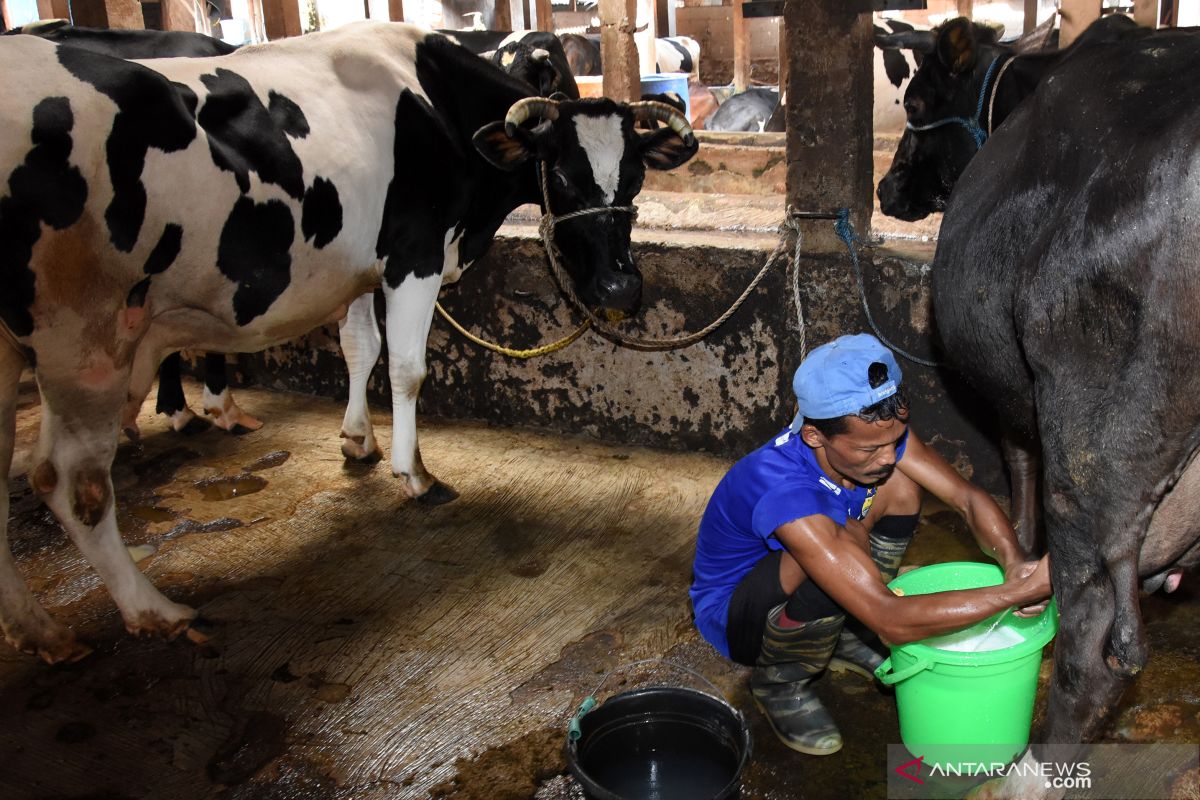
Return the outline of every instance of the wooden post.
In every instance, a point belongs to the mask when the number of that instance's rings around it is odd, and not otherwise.
[[[269,40],[301,35],[302,31],[300,20],[300,13],[298,0],[263,0],[263,10],[265,31]]]
[[[388,20],[394,22],[405,22],[405,14],[403,0],[388,0]],[[268,2],[269,0],[264,0]]]
[[[956,0],[956,8],[957,14],[961,17],[965,17],[969,19],[973,19],[973,12],[974,0]]]
[[[37,8],[39,20],[55,19],[56,18],[51,0],[37,0]]]
[[[628,102],[641,97],[639,56],[633,35],[636,24],[637,0],[600,0],[599,7],[601,26],[601,58],[603,66],[602,95],[619,101]]]
[[[4,31],[11,30],[13,27],[8,7],[7,0],[0,0],[0,23],[2,23],[3,29]]]
[[[653,0],[636,0],[635,24],[639,29],[644,25],[644,29],[634,33],[635,46],[637,47],[639,60],[639,88],[640,86],[640,75],[652,75],[657,72],[656,51],[656,32],[658,28],[656,21]]]
[[[784,17],[779,17],[779,35],[777,48],[778,54],[778,76],[780,95],[780,104],[784,106],[785,115],[788,99],[788,67],[789,63],[788,50],[788,40],[786,32],[786,21]]]
[[[1037,26],[1037,17],[1039,5],[1037,0],[1024,0],[1024,14],[1023,33],[1029,33]]]
[[[733,67],[733,80],[736,92],[742,92],[747,89],[749,82],[749,56],[743,4],[744,0],[732,0]]]
[[[553,32],[554,28],[553,17],[553,10],[551,0],[535,0],[536,16],[536,29],[540,31]]]
[[[500,31],[513,31],[511,6],[509,0],[494,0],[494,11],[492,23],[489,29]]]
[[[1060,48],[1064,48],[1070,45],[1078,36],[1084,30],[1101,15],[1102,0],[1061,0],[1060,12],[1062,16],[1060,32]]]
[[[144,29],[145,25],[143,20],[141,4],[138,0],[103,0],[107,19],[107,27],[115,29]]]
[[[189,0],[160,0],[162,19],[162,28],[166,31],[186,31],[193,32],[197,31],[193,3]]]
[[[868,234],[873,203],[873,34],[871,13],[856,11],[846,0],[784,0],[784,32],[787,43],[787,72],[788,102],[786,112],[787,203],[798,210],[830,212],[848,206],[853,224],[861,237]],[[805,241],[819,248],[838,248],[840,244],[827,220],[806,226]]]
[[[1160,19],[1160,4],[1159,0],[1134,0],[1134,4],[1133,17],[1136,23],[1140,26],[1157,29]]]

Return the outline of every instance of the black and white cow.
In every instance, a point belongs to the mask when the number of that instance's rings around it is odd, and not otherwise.
[[[580,94],[561,42],[555,34],[541,31],[520,30],[512,32],[500,31],[440,31],[473,52],[485,58],[511,75],[528,83],[543,97],[560,92],[570,99],[578,99]]]
[[[222,58],[128,62],[30,37],[0,37],[0,71],[8,80],[0,102],[0,302],[0,480],[7,480],[14,438],[16,389],[21,369],[32,364],[43,396],[42,429],[29,480],[107,585],[131,633],[172,635],[186,629],[195,612],[162,596],[132,564],[117,529],[110,470],[123,409],[141,405],[163,355],[181,347],[243,352],[285,341],[328,321],[343,319],[342,341],[355,391],[360,393],[381,346],[368,292],[383,285],[394,412],[391,466],[408,496],[444,500],[449,493],[420,462],[414,408],[425,370],[425,343],[438,290],[484,252],[507,214],[519,204],[542,203],[537,170],[546,172],[551,213],[597,209],[557,225],[557,241],[582,299],[599,309],[630,314],[640,303],[641,279],[630,250],[631,217],[609,207],[627,207],[640,189],[646,167],[670,169],[692,157],[698,145],[681,114],[658,104],[620,104],[604,99],[552,102],[440,35],[402,24],[366,22],[240,50]],[[0,624],[11,644],[51,661],[76,658],[87,651],[36,603],[5,548],[0,553]],[[350,409],[345,434],[359,449],[374,447],[366,411]],[[645,135],[634,130],[635,117],[659,117],[671,126]],[[7,527],[8,493],[0,493],[0,511]]]
[[[780,107],[780,95],[777,90],[761,87],[755,87],[727,98],[709,118],[705,124],[706,130],[732,132],[756,132],[771,131],[778,132],[783,130],[782,115],[777,113]]]
[[[699,79],[700,45],[694,38],[684,36],[658,37],[655,41],[656,71],[660,73],[687,73],[694,79]]]
[[[1115,35],[1088,37],[1045,77],[967,165],[947,206],[933,267],[933,295],[937,326],[949,361],[993,404],[1004,426],[1041,445],[1044,511],[1054,590],[1061,617],[1042,741],[1071,743],[1094,737],[1149,654],[1138,594],[1140,580],[1200,564],[1200,284],[1196,256],[1200,226],[1200,37],[1193,32],[1136,30],[1123,25]],[[990,796],[1036,798],[1051,794],[1033,770],[989,790]],[[939,55],[964,77],[978,72],[965,35]],[[1024,759],[1033,762],[1045,752],[1036,743]]]
[[[49,20],[19,27],[7,33],[39,36],[62,46],[80,48],[122,59],[148,59],[178,57],[212,57],[230,54],[238,48],[219,40],[199,33],[172,31],[103,29],[72,26],[65,20]],[[257,430],[263,423],[237,406],[229,387],[224,353],[208,353],[204,358],[202,408],[218,427],[233,432]],[[160,368],[156,411],[167,416],[175,431],[192,432],[203,429],[206,424],[189,408],[182,387],[181,358],[178,352],[167,355]],[[132,439],[137,437],[136,418],[122,420],[123,429]]]

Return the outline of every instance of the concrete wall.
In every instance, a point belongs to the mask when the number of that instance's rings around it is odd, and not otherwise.
[[[724,327],[696,345],[676,351],[652,353],[621,348],[589,331],[569,349],[530,361],[513,360],[478,348],[435,317],[429,343],[429,375],[421,395],[421,413],[590,435],[609,442],[712,452],[734,459],[765,442],[785,426],[794,412],[789,380],[800,359],[799,329],[788,276],[782,267],[772,272]],[[455,285],[443,291],[442,302],[468,329],[512,347],[530,347],[552,340],[575,327],[581,319],[560,294],[548,273],[540,242],[531,238],[504,238]],[[768,238],[728,237],[708,244],[636,244],[635,252],[646,280],[644,313],[632,330],[663,338],[700,328],[721,313],[757,272],[774,242]],[[953,463],[994,492],[1006,491],[995,449],[964,413],[975,403],[937,371],[901,361],[912,399],[914,427]],[[889,336],[902,346],[926,355],[929,351],[929,270],[919,257],[883,252],[864,255],[872,311]],[[271,387],[345,398],[346,376],[332,325],[298,342],[239,358],[242,378]],[[800,263],[800,282],[809,348],[843,333],[866,330],[848,257],[842,252],[804,254]],[[390,407],[385,363],[381,358],[370,381],[371,401]],[[329,420],[329,437],[336,438],[340,419]]]

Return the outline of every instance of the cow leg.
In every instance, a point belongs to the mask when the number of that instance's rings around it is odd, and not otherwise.
[[[21,371],[26,361],[12,346],[0,342],[0,628],[9,644],[23,652],[37,655],[49,663],[78,660],[91,652],[91,648],[77,641],[73,632],[50,617],[31,592],[17,568],[9,547],[7,533],[10,504],[7,486],[14,447],[17,393]],[[30,480],[35,487],[47,475],[35,471]]]
[[[457,498],[457,493],[427,472],[420,456],[416,428],[416,406],[420,388],[426,374],[425,351],[435,303],[443,280],[439,275],[420,278],[410,274],[395,289],[384,283],[389,374],[393,406],[392,467],[393,475],[406,479],[404,489],[407,495],[435,505],[447,502]]]
[[[218,428],[235,433],[242,433],[260,429],[263,423],[237,406],[228,387],[226,359],[223,353],[210,353],[205,354],[205,375],[202,406],[206,414],[214,418],[214,423]]]
[[[207,429],[208,423],[194,414],[187,405],[182,386],[181,371],[181,355],[177,352],[172,352],[161,362],[158,373],[159,384],[156,407],[156,412],[168,415],[173,431],[191,434]]]
[[[74,542],[105,583],[131,633],[173,637],[187,628],[196,611],[165,598],[135,566],[118,532],[110,470],[116,448],[120,410],[128,390],[128,376],[111,375],[105,390],[83,391],[75,383],[55,385],[39,374],[43,390],[42,425],[31,481]]]
[[[1040,458],[1036,444],[1024,441],[1012,435],[1004,435],[1001,439],[1002,453],[1009,471],[1011,487],[1011,503],[1010,516],[1020,545],[1032,558],[1041,554],[1042,546],[1039,525],[1041,520],[1038,475],[1040,468]]]
[[[350,306],[346,317],[339,321],[339,339],[349,375],[349,397],[341,431],[343,455],[348,459],[373,462],[380,459],[381,453],[374,436],[367,403],[367,385],[371,372],[378,360],[381,347],[381,340],[374,309],[374,293],[367,293],[357,298]]]

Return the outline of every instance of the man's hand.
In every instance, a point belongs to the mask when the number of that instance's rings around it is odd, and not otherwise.
[[[1015,610],[1014,615],[1022,617],[1033,617],[1044,611],[1048,604],[1051,590],[1048,555],[1037,561],[1030,560],[1014,562],[1005,568],[1005,583],[1019,589],[1023,597],[1046,598],[1032,605],[1025,605]]]

